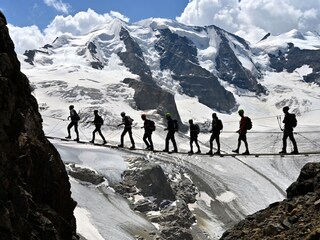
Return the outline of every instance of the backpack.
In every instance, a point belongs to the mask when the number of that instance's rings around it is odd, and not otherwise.
[[[246,129],[248,130],[252,129],[252,122],[250,118],[248,117],[246,117]]]
[[[134,120],[129,116],[126,116],[127,124],[129,126],[131,126]]]
[[[156,129],[155,122],[151,120],[149,120],[149,124],[148,127],[150,131],[155,131]]]
[[[217,125],[218,129],[221,130],[223,129],[223,124],[221,120],[219,119],[218,118]]]
[[[195,128],[197,136],[200,132],[200,128],[198,124],[195,124]]]
[[[96,124],[103,125],[104,123],[104,121],[102,117],[100,116],[98,116],[96,123]]]
[[[173,130],[175,131],[179,131],[179,127],[178,120],[173,120],[174,126]]]
[[[296,115],[294,114],[290,114],[288,115],[289,119],[288,117],[289,122],[288,120],[288,125],[293,128],[295,128],[297,126],[297,122]]]
[[[80,119],[80,117],[76,111],[74,111],[74,115],[73,118],[75,121],[79,121]]]

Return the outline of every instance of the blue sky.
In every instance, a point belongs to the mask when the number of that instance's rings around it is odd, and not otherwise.
[[[6,16],[11,37],[15,44],[17,53],[22,53],[27,49],[35,49],[51,41],[61,34],[83,35],[91,31],[98,26],[102,26],[111,19],[117,17],[127,22],[132,23],[148,18],[168,18],[187,25],[202,26],[215,25],[239,36],[252,43],[259,41],[265,34],[278,35],[296,29],[303,33],[310,31],[320,33],[320,0],[201,0],[1,0],[0,8]]]
[[[1,0],[0,7],[5,14],[9,23],[20,27],[32,25],[37,25],[40,29],[44,29],[52,21],[56,15],[73,15],[80,11],[86,11],[89,7],[97,13],[101,14],[113,11],[121,13],[130,19],[130,22],[135,22],[139,20],[154,17],[174,19],[178,16],[180,16],[190,0],[79,0],[57,1],[47,1],[47,3],[43,0]]]

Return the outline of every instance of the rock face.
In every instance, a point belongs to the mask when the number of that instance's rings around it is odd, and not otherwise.
[[[223,112],[230,112],[235,107],[236,103],[233,95],[222,87],[216,77],[208,71],[200,66],[197,57],[197,49],[191,41],[185,37],[182,37],[177,34],[173,33],[168,29],[159,30],[161,34],[155,46],[155,48],[158,52],[160,56],[160,67],[162,71],[167,69],[172,71],[172,78],[179,81],[184,93],[192,97],[198,96],[199,102]]]
[[[238,239],[298,239],[315,240],[320,239],[320,163],[308,163],[303,168],[296,182],[293,183],[287,190],[287,199],[281,202],[277,202],[272,204],[267,208],[248,217],[239,223],[231,230],[226,231],[221,238],[225,240]]]
[[[174,97],[171,93],[163,90],[158,86],[154,84],[148,84],[138,81],[134,79],[126,78],[123,82],[127,84],[135,90],[134,97],[135,102],[137,107],[142,110],[156,109],[158,114],[165,117],[165,113],[169,112],[172,114],[173,118],[178,120],[181,131],[188,131],[188,126],[183,125],[179,114],[177,108]]]
[[[156,236],[154,239],[179,240],[192,240],[193,238],[190,228],[195,222],[195,218],[188,207],[188,203],[193,203],[196,201],[195,196],[196,194],[195,187],[190,180],[182,175],[181,179],[173,181],[165,174],[161,166],[150,162],[143,158],[138,158],[131,161],[131,168],[124,172],[122,183],[114,187],[116,191],[131,201],[132,208],[136,211],[146,214],[146,216],[150,221],[159,225],[159,232],[151,233],[149,234]],[[138,201],[132,201],[138,198]]]
[[[20,64],[14,51],[14,45],[9,36],[5,18],[1,12],[0,20],[0,138],[0,239],[31,240],[40,240],[77,239],[75,219],[73,213],[76,204],[71,197],[70,186],[63,162],[55,148],[47,141],[41,127],[42,121],[35,98],[31,94],[30,85],[25,75],[20,72]]]
[[[310,50],[302,49],[295,47],[293,43],[288,43],[288,48],[284,51],[279,51],[277,55],[269,54],[270,60],[270,66],[278,72],[282,72],[280,71],[286,70],[291,73],[298,68],[302,67],[304,65],[309,65],[313,69],[311,73],[303,77],[306,82],[314,82],[320,85],[320,50]]]
[[[221,41],[219,45],[219,51],[218,55],[216,59],[216,64],[219,77],[225,81],[229,82],[242,89],[246,89],[250,91],[255,92],[258,94],[266,94],[267,92],[265,88],[260,84],[258,83],[257,78],[254,73],[259,76],[259,72],[256,68],[250,71],[244,67],[236,56],[234,51],[231,47],[226,35],[226,32],[218,27],[213,26],[210,28],[214,28],[220,37]],[[232,36],[237,39],[239,43],[243,44],[243,48],[248,50],[250,49],[247,43],[242,39],[234,35]]]

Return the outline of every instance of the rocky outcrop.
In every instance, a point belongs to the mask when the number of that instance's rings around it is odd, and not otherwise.
[[[139,158],[131,160],[130,168],[124,172],[122,183],[114,187],[116,191],[128,199],[130,199],[131,205],[134,210],[146,214],[146,216],[150,221],[159,225],[159,232],[150,234],[158,236],[156,239],[177,240],[184,240],[193,239],[190,228],[195,222],[195,218],[188,207],[188,203],[193,203],[196,201],[195,196],[195,187],[190,180],[182,175],[178,178],[174,180],[168,177],[160,166],[150,162],[143,158]],[[136,197],[140,200],[135,201]]]
[[[169,112],[172,114],[173,118],[178,120],[181,131],[187,131],[188,127],[183,125],[179,114],[177,108],[174,97],[172,94],[164,90],[158,86],[153,84],[147,84],[133,79],[127,78],[122,81],[127,84],[135,90],[134,97],[135,102],[137,107],[141,110],[145,110],[156,109],[158,114],[165,117],[165,113]]]
[[[246,69],[235,55],[235,51],[231,47],[231,42],[227,39],[225,31],[217,27],[213,27],[219,35],[221,40],[219,46],[219,51],[215,60],[219,78],[232,84],[239,88],[248,90],[254,92],[258,94],[266,94],[266,89],[262,85],[258,83],[257,78],[254,74],[255,71],[258,76],[259,73],[257,69]],[[249,47],[245,41],[234,35],[232,36],[237,39],[243,46],[243,48],[249,50]],[[234,48],[238,47],[234,44]]]
[[[143,54],[141,49],[139,45],[132,38],[129,33],[126,29],[122,27],[120,33],[119,32],[120,38],[124,43],[126,48],[126,52],[119,52],[118,55],[126,67],[130,69],[131,72],[140,76],[141,80],[150,84],[154,84],[151,71],[149,67],[145,62]]]
[[[9,36],[5,17],[0,13],[0,135],[0,239],[13,240],[40,240],[77,239],[75,219],[73,213],[76,203],[71,199],[70,185],[65,168],[56,149],[46,139],[41,127],[42,121],[35,98],[31,94],[29,82],[25,75],[20,72],[20,64],[14,51],[14,46]]]
[[[185,37],[182,37],[177,34],[173,33],[168,29],[161,29],[157,43],[155,44],[155,48],[158,52],[160,56],[160,66],[161,70],[167,69],[172,71],[172,78],[179,81],[181,87],[184,93],[192,97],[197,96],[200,102],[211,108],[224,112],[230,112],[235,108],[236,104],[234,97],[231,93],[223,88],[216,77],[208,71],[200,66],[197,57],[197,49],[191,41]]]
[[[295,47],[293,43],[288,43],[288,47],[287,47],[286,51],[279,50],[277,54],[269,54],[270,62],[270,66],[278,72],[283,72],[281,71],[286,70],[291,73],[304,65],[309,65],[313,72],[303,77],[304,81],[309,82],[314,82],[320,85],[320,50],[314,50],[302,49]]]
[[[313,240],[320,239],[320,163],[307,163],[302,169],[297,181],[292,184],[287,190],[287,199],[281,202],[277,202],[272,204],[267,208],[246,218],[246,219],[237,224],[234,228],[225,232],[221,238],[222,240],[241,239],[248,239],[252,240],[259,239],[298,239]]]

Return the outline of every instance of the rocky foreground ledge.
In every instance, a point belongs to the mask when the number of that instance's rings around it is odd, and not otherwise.
[[[20,64],[14,50],[14,45],[8,33],[7,22],[4,16],[0,11],[0,240],[65,240],[78,239],[76,232],[76,222],[73,213],[76,204],[71,197],[70,184],[64,165],[57,151],[50,142],[46,139],[42,130],[42,121],[35,98],[31,94],[31,90],[28,79],[20,70]]]
[[[119,193],[130,201],[132,209],[141,213],[151,222],[158,226],[158,231],[150,233],[150,239],[183,240],[190,240],[194,239],[190,230],[191,226],[196,222],[196,218],[188,208],[188,204],[196,202],[196,188],[189,178],[182,173],[178,172],[170,175],[166,174],[160,166],[141,157],[140,158],[130,159],[130,168],[123,173],[123,181],[113,188]],[[137,236],[137,239],[144,239],[144,238]]]
[[[287,190],[287,199],[281,202],[277,202],[272,204],[267,208],[249,216],[240,222],[232,229],[225,232],[221,238],[223,240],[229,240],[240,239],[244,240],[248,239],[252,240],[285,239],[290,239],[294,240],[298,239],[313,240],[320,240],[320,163],[308,163],[303,168],[296,182],[293,183]]]

